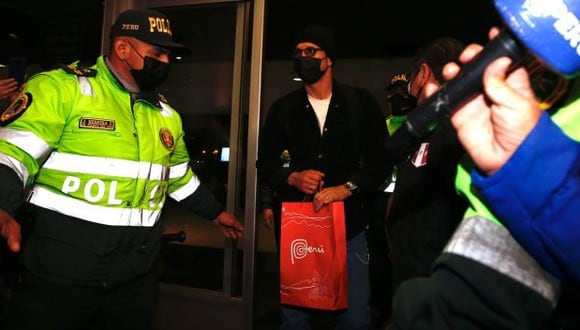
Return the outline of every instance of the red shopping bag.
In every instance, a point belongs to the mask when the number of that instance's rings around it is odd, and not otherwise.
[[[346,242],[344,204],[341,200],[324,206],[318,212],[314,212],[313,202],[282,202],[280,257],[280,289],[281,303],[291,305],[327,310],[335,310],[347,308],[347,300],[348,296],[347,287]]]

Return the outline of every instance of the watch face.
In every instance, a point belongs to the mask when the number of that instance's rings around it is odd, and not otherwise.
[[[353,183],[349,181],[348,180],[345,184],[345,186],[346,186],[348,190],[353,191],[357,189],[358,187]]]

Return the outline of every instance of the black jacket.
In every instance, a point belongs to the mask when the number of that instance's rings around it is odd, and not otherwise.
[[[368,209],[369,197],[391,172],[382,143],[388,135],[386,124],[379,105],[374,97],[367,91],[360,88],[344,85],[334,81],[332,96],[322,136],[316,116],[309,102],[304,88],[297,89],[277,100],[270,108],[260,134],[258,157],[258,174],[261,181],[269,184],[273,191],[273,208],[278,222],[281,201],[304,201],[305,194],[285,182],[291,172],[314,169],[325,173],[324,187],[336,186],[352,180],[359,188],[360,192],[349,197],[345,202],[347,240],[365,228],[368,223]],[[288,150],[290,155],[289,167],[284,167],[280,156],[284,150]]]
[[[395,290],[402,281],[419,276],[428,276],[433,262],[439,255],[462,219],[467,207],[467,201],[455,190],[455,181],[458,165],[463,155],[464,151],[448,118],[444,118],[431,134],[422,138],[415,138],[403,127],[396,131],[386,143],[386,148],[391,156],[397,158],[397,172],[395,189],[393,193],[386,225],[390,241],[390,252],[393,260],[392,279]]]
[[[393,223],[409,217],[416,218],[418,223],[427,221],[422,219],[432,219],[432,221],[451,222],[455,225],[460,221],[467,207],[467,201],[456,192],[455,181],[458,165],[465,152],[459,141],[455,130],[448,119],[443,119],[438,123],[438,127],[428,136],[421,138],[414,138],[403,128],[399,129],[386,143],[387,152],[391,159],[396,159],[397,171],[396,184],[388,222]],[[419,160],[416,154],[421,150],[423,154],[423,159]]]

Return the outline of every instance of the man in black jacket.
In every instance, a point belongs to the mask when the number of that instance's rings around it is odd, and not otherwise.
[[[358,329],[368,329],[370,319],[368,259],[365,231],[369,221],[369,198],[388,175],[389,168],[382,144],[388,133],[379,104],[369,92],[362,89],[341,84],[333,79],[333,67],[335,59],[335,47],[333,31],[325,26],[310,26],[299,33],[295,43],[294,56],[294,70],[303,81],[304,86],[282,97],[273,104],[268,113],[260,135],[258,158],[258,174],[263,182],[269,184],[274,193],[273,206],[276,224],[280,227],[280,207],[282,201],[303,201],[305,196],[312,195],[315,209],[335,201],[344,201],[346,217],[348,288],[348,309],[336,312],[336,318],[339,328]],[[282,329],[310,329],[309,320],[312,310],[286,305],[282,307]]]

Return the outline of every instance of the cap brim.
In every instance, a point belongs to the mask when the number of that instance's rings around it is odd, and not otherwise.
[[[158,43],[154,45],[169,49],[172,53],[172,54],[181,55],[186,56],[184,55],[189,55],[192,53],[191,49],[187,47],[184,45],[174,42],[168,42],[164,43]]]

